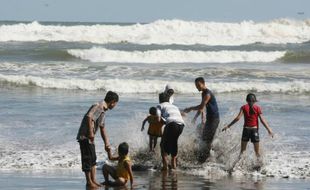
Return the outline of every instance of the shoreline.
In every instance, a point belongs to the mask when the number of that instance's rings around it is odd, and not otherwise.
[[[310,183],[310,179],[295,179],[273,178],[261,176],[242,176],[238,177],[230,176],[226,176],[219,179],[208,179],[201,176],[187,174],[182,171],[172,171],[164,172],[148,170],[149,171],[134,171],[134,189],[309,189]],[[2,184],[2,188],[7,190],[20,189],[64,189],[68,190],[73,189],[85,189],[85,180],[82,171],[78,169],[60,169],[55,170],[31,170],[15,171],[17,170],[6,171],[0,170],[0,183]],[[104,182],[103,177],[97,168],[97,182]],[[106,188],[102,187],[99,189],[128,189],[126,188]]]

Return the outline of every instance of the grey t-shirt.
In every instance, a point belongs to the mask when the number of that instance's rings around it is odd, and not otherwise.
[[[88,118],[91,118],[92,122],[91,121],[91,126],[94,132],[94,134],[96,133],[99,127],[104,127],[105,119],[105,111],[103,106],[104,102],[100,102],[102,103],[99,103],[92,105],[84,116],[81,123],[77,136],[77,140],[81,140],[88,139],[89,133],[88,122]]]

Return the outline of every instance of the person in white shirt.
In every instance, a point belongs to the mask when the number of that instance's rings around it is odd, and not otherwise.
[[[163,166],[162,170],[167,170],[168,168],[168,155],[171,155],[171,167],[172,169],[176,169],[176,165],[178,150],[178,139],[182,132],[184,127],[184,121],[182,117],[181,113],[178,107],[170,103],[169,102],[168,98],[170,98],[164,93],[160,93],[159,96],[159,103],[161,103],[157,106],[158,110],[158,113],[162,118],[165,122],[165,126],[163,134],[161,141],[161,150]]]

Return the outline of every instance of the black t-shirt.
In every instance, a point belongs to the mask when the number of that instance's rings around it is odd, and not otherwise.
[[[202,93],[202,98],[203,98],[208,95],[212,96],[211,97],[209,101],[206,105],[206,112],[207,118],[219,118],[219,114],[218,107],[216,99],[214,95],[209,89],[205,89]]]

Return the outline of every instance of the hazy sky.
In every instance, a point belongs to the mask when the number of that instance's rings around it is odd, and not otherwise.
[[[149,22],[160,19],[178,19],[200,21],[206,20],[219,21],[237,21],[246,20],[263,21],[278,18],[292,18],[301,19],[310,18],[310,0],[152,0],[112,0],[108,1],[104,0],[0,0],[0,20],[39,21],[61,21],[116,22]]]

